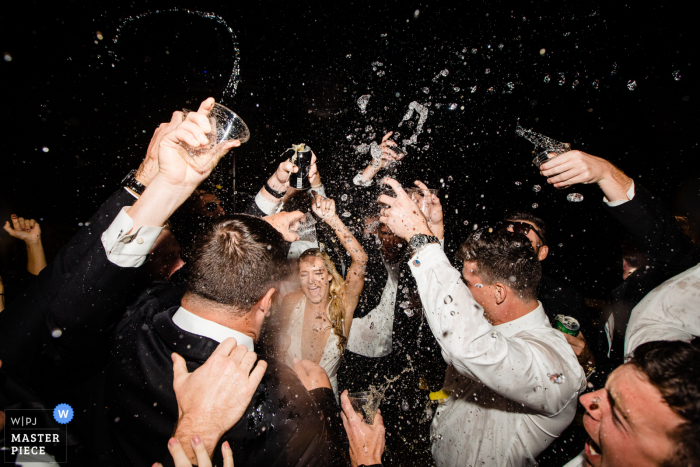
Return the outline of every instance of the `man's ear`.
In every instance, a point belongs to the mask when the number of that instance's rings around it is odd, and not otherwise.
[[[548,246],[544,245],[540,247],[538,253],[538,261],[543,261],[548,255],[549,250]]]
[[[270,309],[272,305],[273,301],[273,297],[276,291],[274,287],[269,289],[267,293],[259,300],[258,304],[258,309],[264,313],[266,317],[269,316]]]
[[[508,290],[507,288],[503,283],[497,282],[494,287],[495,289],[495,297],[494,297],[497,305],[499,305],[503,303],[506,299],[508,294]]]

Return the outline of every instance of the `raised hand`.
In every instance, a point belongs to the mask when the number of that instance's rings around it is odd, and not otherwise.
[[[274,174],[268,179],[268,185],[276,191],[285,192],[290,188],[290,183],[289,181],[291,173],[297,173],[299,169],[288,159],[280,163]],[[314,180],[318,174],[315,155],[312,150],[311,163],[309,173],[309,180],[313,186],[314,184]]]
[[[322,219],[328,223],[332,219],[336,218],[336,209],[334,199],[326,198],[315,192],[314,191],[315,196],[312,205],[312,210],[318,217]]]
[[[386,184],[392,187],[397,196],[393,198],[387,195],[381,195],[377,201],[390,207],[382,209],[381,216],[378,221],[385,224],[391,229],[394,234],[407,241],[417,234],[433,235],[433,232],[429,228],[427,220],[417,205],[404,190],[396,180],[387,177],[382,181]]]
[[[430,197],[425,200],[423,213],[428,221],[428,225],[431,230],[438,238],[442,239],[444,236],[444,224],[443,220],[444,218],[442,206],[438,196],[430,193],[427,186],[423,182],[416,180],[414,183],[417,187],[421,189],[424,197]]]
[[[185,360],[176,353],[172,354],[174,378],[173,386],[178,404],[179,420],[175,436],[182,442],[188,441],[184,448],[188,452],[189,439],[196,434],[200,437],[210,456],[221,436],[238,422],[244,414],[267,368],[267,363],[261,360],[256,363],[257,355],[253,352],[249,352],[245,346],[238,346],[234,338],[226,338],[216,349],[203,365],[192,373],[188,372]],[[195,457],[192,453],[187,452],[191,460]]]
[[[304,218],[304,214],[299,211],[294,211],[290,212],[282,212],[262,218],[267,222],[281,234],[286,241],[291,242],[297,241],[300,237],[294,232],[290,231],[290,227],[297,223]]]
[[[41,231],[39,223],[32,219],[25,219],[12,213],[11,218],[12,225],[7,220],[3,228],[7,233],[13,237],[23,241],[26,243],[35,243],[41,241]]]
[[[158,159],[159,155],[160,143],[164,136],[176,128],[183,120],[183,112],[177,111],[172,114],[171,122],[167,123],[161,123],[156,129],[149,143],[147,150],[146,156],[140,165],[134,177],[138,182],[147,187],[159,171]]]
[[[185,187],[193,189],[200,183],[206,179],[222,157],[232,148],[241,145],[239,140],[221,142],[213,148],[208,161],[200,168],[196,168],[187,162],[181,153],[185,151],[180,144],[184,143],[195,149],[209,145],[210,141],[207,135],[212,131],[208,115],[215,102],[214,98],[207,98],[200,106],[197,112],[190,112],[186,117],[175,129],[164,135],[160,142],[158,156],[159,174],[171,187]],[[205,154],[199,157],[207,157]]]
[[[324,369],[317,364],[309,360],[300,360],[297,358],[293,358],[293,369],[301,381],[305,388],[309,391],[320,388],[326,388],[331,389],[331,383]]]
[[[372,425],[363,422],[361,417],[355,412],[348,397],[348,391],[344,390],[340,397],[342,409],[341,416],[345,430],[348,436],[350,446],[349,451],[352,467],[356,467],[360,465],[370,465],[381,464],[381,459],[385,446],[385,429],[380,411],[376,413]]]
[[[392,148],[396,148],[398,144],[390,139],[393,134],[393,131],[391,131],[385,134],[379,147],[381,148],[382,154],[381,158],[379,162],[379,168],[382,169],[391,163],[396,162],[400,160],[404,157],[404,154],[395,152]]]

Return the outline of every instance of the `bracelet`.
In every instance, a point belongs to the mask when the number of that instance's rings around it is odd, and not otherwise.
[[[323,187],[323,184],[321,183],[315,186],[311,186],[310,188],[319,188]]]
[[[270,187],[267,181],[266,181],[264,185],[264,188],[274,197],[278,199],[280,199],[284,197],[286,193],[275,190]]]

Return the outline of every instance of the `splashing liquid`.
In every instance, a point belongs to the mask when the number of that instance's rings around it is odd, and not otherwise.
[[[240,78],[240,51],[235,33],[222,17],[213,13],[203,12],[195,10],[176,8],[148,11],[137,15],[131,16],[122,21],[116,29],[116,33],[112,43],[117,44],[125,27],[132,22],[155,14],[168,13],[184,13],[215,21],[217,23],[223,26],[230,34],[234,51],[233,56],[234,63],[231,75],[222,96],[222,100],[228,97],[232,97],[235,95]],[[119,58],[114,50],[109,50],[108,53],[115,61],[119,61]]]

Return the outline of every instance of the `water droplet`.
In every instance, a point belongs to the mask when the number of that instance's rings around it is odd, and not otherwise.
[[[460,92],[461,89],[458,87],[453,87],[453,91],[456,92]]]
[[[539,55],[544,55],[546,53],[546,49],[545,48],[541,48],[539,52],[541,54]]]
[[[541,390],[541,386],[536,386],[535,389],[535,391],[539,391]]]
[[[144,331],[148,331],[149,329],[149,328],[148,324],[145,323],[141,325],[141,329]]]
[[[674,80],[679,81],[681,78],[680,70],[676,70],[672,72],[672,77],[673,75]]]
[[[453,301],[453,297],[452,299],[451,295],[447,295],[444,299],[444,303],[447,304],[451,303]]]
[[[477,88],[477,86],[473,86],[470,88],[471,92],[471,93],[475,93],[475,92]]]
[[[4,61],[8,62],[12,61],[12,57],[9,53],[5,53],[3,56]]]
[[[43,152],[45,153],[49,152],[49,148],[45,146],[43,146],[42,149]]]
[[[459,105],[455,103],[451,103],[448,108],[450,109],[448,110],[455,110],[458,106]]]
[[[342,216],[347,218],[351,216],[351,213],[348,211],[346,211],[342,213]]]
[[[471,51],[472,54],[476,54],[477,53],[477,49],[476,48],[472,48]]]
[[[479,288],[483,288],[483,284],[479,283],[477,283],[476,282],[475,287]]]
[[[117,416],[114,420],[115,423],[118,423],[120,420],[119,416],[118,418]]]
[[[628,80],[627,86],[628,90],[632,91],[636,89],[637,85],[637,84],[635,80],[630,80],[629,82]]]
[[[570,202],[579,202],[583,201],[584,198],[583,195],[582,195],[578,193],[571,193],[567,195],[567,200]]]
[[[513,90],[515,85],[511,82],[508,82],[506,85],[508,89],[507,93],[512,93]]]
[[[60,328],[56,328],[51,331],[52,338],[58,338],[62,336],[62,331]]]
[[[450,315],[453,316],[455,315],[455,311],[453,309],[451,312],[450,310]]]
[[[401,405],[401,409],[405,412],[407,412],[410,410],[410,406],[408,402],[405,400],[403,400]]]
[[[486,68],[485,70],[485,74],[490,74],[491,71],[490,68]]]
[[[537,209],[539,207],[538,203],[533,203],[532,205],[532,209]]]
[[[463,224],[465,225],[465,226],[469,224],[469,221],[468,220],[464,220]]]
[[[551,79],[549,75],[547,75],[549,74],[545,75],[544,80],[545,83],[549,83]]]
[[[426,94],[429,94],[430,90],[428,87],[424,87],[423,89],[422,87],[422,91]]]
[[[502,43],[501,42],[498,46],[499,50],[502,50],[504,48],[504,44]]]
[[[565,75],[563,72],[559,72],[559,78],[558,83],[561,87],[562,86],[565,84]]]
[[[346,137],[348,141],[352,140],[354,136],[355,135],[350,134],[349,133]]]
[[[596,79],[592,82],[592,87],[595,89],[599,89],[599,81],[600,80]]]
[[[533,187],[533,191],[536,192],[540,192],[541,190],[541,186],[539,185],[534,185]]]
[[[346,57],[348,59],[350,59],[352,56],[352,54],[347,54]]]
[[[498,336],[498,332],[494,331],[492,331],[490,335],[493,338],[497,338]]]
[[[516,181],[515,184],[516,186],[520,186],[523,184],[519,181]]]
[[[513,275],[509,276],[509,281],[511,282],[515,282],[517,281],[517,277]]]

